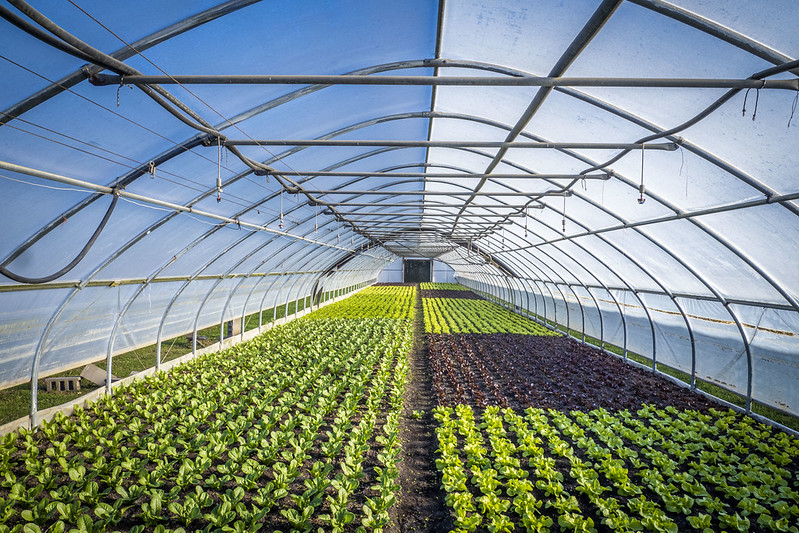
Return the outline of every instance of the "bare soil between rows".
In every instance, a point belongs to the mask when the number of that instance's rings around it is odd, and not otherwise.
[[[409,356],[410,369],[404,395],[403,416],[400,432],[402,447],[402,459],[399,465],[400,491],[395,505],[391,509],[391,519],[385,531],[389,533],[408,532],[439,532],[450,531],[454,525],[449,509],[445,505],[445,493],[440,486],[439,474],[435,464],[437,446],[434,431],[436,424],[431,411],[437,404],[434,392],[421,306],[421,297],[417,297],[414,327],[414,347]]]

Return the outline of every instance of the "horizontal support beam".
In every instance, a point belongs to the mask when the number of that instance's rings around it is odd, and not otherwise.
[[[457,213],[423,212],[387,212],[343,211],[338,210],[337,213],[350,217],[363,216],[400,217],[447,218],[457,217]],[[510,214],[504,213],[487,213],[483,214],[465,213],[460,217],[487,218],[495,217],[504,218],[510,217],[515,218],[522,218],[526,215],[523,213]],[[542,204],[535,204],[527,207],[526,209],[533,210],[541,210],[545,208]],[[329,215],[332,213],[323,213]]]
[[[409,225],[418,226],[426,224],[434,224],[438,222],[446,224],[450,222],[440,221],[432,221],[428,219],[414,221],[410,220],[369,219],[349,219],[347,216],[346,221],[358,225],[370,225],[374,224],[387,225]],[[500,224],[507,225],[513,224],[513,221],[493,222],[494,223],[485,221],[479,222],[473,222],[465,221],[463,222],[458,222],[458,227],[466,225],[471,227],[471,225],[480,227]]]
[[[493,76],[479,77],[457,76],[375,76],[353,75],[122,75],[96,74],[88,78],[93,85],[104,86],[167,84],[189,85],[194,84],[212,84],[235,85],[247,84],[264,85],[402,85],[429,86],[498,86],[521,87],[640,87],[663,88],[701,88],[776,89],[799,90],[799,79],[780,80],[693,78],[546,77],[524,76]]]
[[[411,204],[405,203],[374,203],[364,202],[360,203],[350,202],[326,202],[326,205],[352,207],[404,207],[425,209],[426,208],[448,208],[459,209],[463,206],[456,204],[447,205],[424,203]],[[495,209],[496,208],[521,210],[526,208],[526,205],[490,204],[470,204],[466,207],[473,208]],[[546,194],[540,193],[535,196],[564,196],[563,193]],[[389,216],[392,213],[382,213]]]
[[[486,192],[482,191],[477,192],[473,191],[432,191],[428,190],[416,191],[374,190],[313,190],[303,189],[303,193],[314,195],[381,195],[400,196],[411,195],[418,196],[422,195],[429,196],[476,196],[489,197],[498,196],[521,197],[534,197],[545,195],[571,196],[570,191],[521,192],[513,191]]]
[[[490,174],[478,173],[435,173],[413,172],[381,172],[345,171],[281,171],[275,170],[271,172],[255,171],[256,175],[269,175],[300,177],[316,176],[323,177],[387,177],[418,178],[422,179],[427,178],[482,179],[488,178],[499,179],[547,179],[570,179],[609,180],[612,173],[574,174],[540,174],[518,173],[494,173]]]
[[[536,149],[573,149],[632,150],[640,149],[674,151],[679,147],[674,142],[644,144],[640,143],[596,143],[574,142],[538,142],[468,141],[392,140],[354,140],[332,139],[296,139],[234,140],[228,139],[220,142],[224,146],[278,146],[337,147],[427,147],[455,148],[470,147],[483,148]],[[206,139],[205,146],[219,146],[214,139]]]

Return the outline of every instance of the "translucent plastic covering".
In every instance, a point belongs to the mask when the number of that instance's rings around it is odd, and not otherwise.
[[[794,117],[799,89],[799,11],[792,1],[755,2],[632,0],[429,2],[240,0],[181,3],[76,1],[30,5],[21,0],[0,6],[0,190],[2,194],[0,260],[0,386],[18,384],[180,335],[238,320],[297,301],[318,302],[374,281],[402,281],[402,259],[432,259],[434,281],[456,281],[589,343],[684,373],[692,385],[699,379],[790,413],[799,414],[799,188],[799,116]]]

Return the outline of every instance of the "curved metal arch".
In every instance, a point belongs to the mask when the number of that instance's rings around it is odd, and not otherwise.
[[[585,271],[598,282],[612,297],[621,316],[623,325],[625,320],[621,307],[616,299],[601,280],[591,272],[587,270]],[[570,284],[564,282],[570,289],[574,295],[580,310],[581,318],[583,322],[583,343],[585,340],[585,310],[579,297],[570,286]],[[593,300],[599,314],[600,327],[600,331],[603,331],[603,322],[602,311],[593,295],[587,286],[583,282],[579,282]],[[568,268],[564,266],[561,262],[545,251],[542,252],[564,270],[570,273],[573,278],[579,281],[581,278],[577,276]],[[612,269],[599,259],[595,258],[598,261],[623,283],[629,287],[625,280]],[[560,250],[559,251],[579,265],[579,262],[567,252]],[[520,240],[528,242],[526,237],[514,234],[514,237]],[[542,261],[542,264],[546,265],[548,269],[554,271],[553,267]],[[568,316],[568,305],[564,299],[564,304],[567,310],[567,318]],[[508,185],[504,185],[511,190],[518,190]],[[521,225],[514,221],[513,223],[518,225],[521,229]],[[535,257],[531,253],[529,257]],[[571,327],[568,323],[566,327]],[[592,257],[594,255],[589,253]]]
[[[253,294],[266,277],[266,276],[256,281],[251,288],[243,305],[241,320],[242,320],[242,336],[244,332],[244,325],[243,327],[247,312],[247,306]],[[261,329],[262,325],[263,303],[265,300],[266,295],[277,280],[277,276],[271,276],[274,278],[267,289],[264,292],[264,297],[261,301],[261,307],[259,307],[259,323],[258,328]],[[282,249],[277,252],[281,252],[292,243],[286,243]],[[262,265],[266,263],[266,259],[262,264]],[[310,259],[307,264],[310,265]],[[317,250],[321,250],[321,248],[317,248]]]
[[[286,95],[286,99],[276,99],[238,115],[234,120],[224,124],[232,125],[235,122],[240,121],[260,113],[313,91],[307,91],[303,89]],[[428,67],[440,62],[434,61],[424,60],[420,63],[419,61],[402,62],[398,63],[381,65],[357,71],[354,73],[366,75],[387,70],[391,70],[397,68],[407,68]],[[524,72],[483,63],[471,62],[458,62],[448,61],[444,64],[438,66],[456,66],[463,68],[471,68],[488,70],[509,75],[528,75]],[[776,286],[768,275],[756,266],[750,265],[760,275],[774,286],[777,291],[781,293],[791,305],[799,311],[795,301],[793,301]],[[734,247],[729,249],[740,258],[744,260],[736,251]],[[325,86],[314,86],[310,88],[317,90]],[[626,113],[627,116],[623,117],[630,121],[631,114]],[[697,223],[693,219],[689,218],[692,222]],[[598,99],[587,98],[593,101]],[[701,226],[699,227],[705,231],[706,229]],[[222,127],[229,127],[223,124]]]
[[[600,329],[602,329],[603,320],[599,306],[589,289],[574,272],[560,261],[545,250],[539,250],[564,271],[570,274],[574,279],[578,281],[577,285],[582,286],[589,294],[598,310],[600,321]],[[562,276],[558,275],[563,285],[567,286],[574,296],[580,310],[583,332],[584,337],[585,310],[579,297],[569,283],[564,280]],[[533,254],[528,254],[529,258],[537,260],[547,269],[555,273],[556,271],[553,266],[542,260]],[[566,328],[571,329],[569,321],[570,313],[566,299],[562,292],[558,289],[560,293],[566,309],[567,319]],[[588,274],[602,286],[607,289],[603,281],[591,272],[585,269]],[[561,250],[558,250],[573,261],[578,264],[580,263],[568,253]],[[514,257],[514,261],[527,265],[532,264],[523,262],[520,253],[518,257]],[[629,287],[627,283],[611,269],[606,266],[621,282]],[[625,320],[618,302],[615,303],[621,315],[623,324]],[[521,240],[527,240],[519,235],[513,235]],[[558,282],[550,279],[550,280],[557,288]],[[617,300],[612,295],[614,302]]]
[[[576,275],[571,269],[567,267],[559,260],[545,250],[539,250],[564,271],[568,272],[574,279],[578,281],[577,285],[582,286],[593,300],[598,312],[600,321],[600,330],[603,331],[603,319],[601,309],[596,301],[587,285],[581,281],[581,277]],[[566,282],[561,276],[559,276],[563,284],[569,287],[577,302],[580,309],[584,343],[585,315],[585,311],[579,296],[571,287],[571,283]],[[624,325],[625,319],[621,308],[618,302],[602,280],[587,269],[583,269],[610,294],[616,304],[618,310]],[[633,290],[625,280],[601,260],[593,256],[590,252],[586,252],[606,268],[632,291]],[[555,272],[553,267],[533,254],[528,254],[529,258],[538,260],[548,269]],[[559,249],[560,252],[573,261],[578,264],[580,263],[567,252]],[[567,328],[572,328],[568,323],[568,305],[564,297],[563,299],[567,312]],[[521,253],[514,259],[519,262],[522,262]],[[527,240],[519,235],[513,235],[521,240]],[[557,284],[558,283],[550,279],[550,282]],[[531,232],[536,236],[540,237],[535,232]],[[626,336],[626,325],[625,327],[625,338]]]
[[[539,273],[547,277],[549,281],[556,289],[560,295],[562,301],[563,301],[566,312],[566,324],[567,328],[570,328],[570,311],[566,302],[566,297],[560,289],[557,282],[553,277],[545,273],[546,270],[550,271],[552,275],[559,279],[566,285],[566,283],[562,276],[552,267],[542,262],[542,264],[546,266],[546,268],[538,267]],[[528,266],[532,266],[532,263],[523,263],[518,257],[511,257],[512,261]],[[555,307],[554,314],[557,318],[557,309],[556,300],[550,290],[550,293],[553,299],[553,304]],[[579,279],[578,277],[573,275],[573,273],[558,262],[558,263],[563,269],[571,274],[575,279]],[[529,254],[531,258],[540,259],[531,254]],[[491,236],[484,238],[490,242]],[[492,255],[496,255],[496,251],[490,254]],[[521,276],[515,275],[518,279]],[[582,312],[582,305],[579,306]],[[575,293],[575,298],[577,297]]]

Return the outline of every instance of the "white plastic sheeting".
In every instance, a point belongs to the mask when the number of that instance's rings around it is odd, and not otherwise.
[[[447,264],[459,281],[602,346],[612,345],[793,414],[799,413],[799,274],[799,192],[795,172],[799,164],[799,116],[793,117],[799,90],[715,87],[568,85],[556,87],[409,84],[409,77],[391,85],[289,84],[163,84],[173,100],[170,113],[132,81],[93,86],[87,73],[169,75],[336,75],[493,78],[532,76],[619,78],[640,82],[657,78],[740,80],[799,58],[799,9],[790,1],[728,3],[721,0],[546,0],[530,5],[509,0],[368,2],[214,1],[164,5],[148,1],[126,5],[91,0],[29,6],[21,0],[8,0],[0,22],[0,192],[3,198],[0,267],[25,278],[43,278],[79,258],[69,272],[40,283],[24,283],[5,277],[0,285],[0,385],[16,384],[277,306],[377,280],[386,266],[403,257],[430,257]],[[645,143],[644,149],[472,145],[476,142]],[[423,141],[414,145],[367,144],[324,146],[290,140]],[[95,241],[82,253],[113,201],[108,186],[121,195]],[[798,64],[761,78],[797,81]],[[655,145],[672,142],[674,150],[659,150]]]

